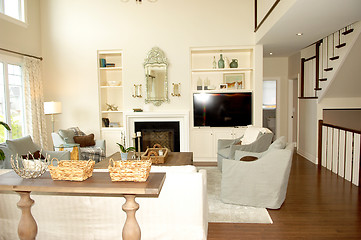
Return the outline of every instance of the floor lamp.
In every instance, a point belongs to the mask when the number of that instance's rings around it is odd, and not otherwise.
[[[44,102],[44,111],[45,115],[51,115],[52,127],[52,132],[54,132],[54,115],[56,114],[60,114],[62,111],[62,107],[61,102],[56,102],[52,101],[50,102]]]

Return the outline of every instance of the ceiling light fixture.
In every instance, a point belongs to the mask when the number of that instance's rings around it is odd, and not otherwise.
[[[304,33],[298,33],[295,35],[300,36],[304,35],[302,34]]]
[[[268,54],[273,55],[273,53],[271,52]]]

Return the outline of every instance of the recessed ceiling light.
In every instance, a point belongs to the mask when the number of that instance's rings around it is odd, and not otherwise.
[[[269,54],[272,55],[274,53],[270,52]]]
[[[304,33],[298,33],[295,35],[300,36],[304,35],[302,34]]]

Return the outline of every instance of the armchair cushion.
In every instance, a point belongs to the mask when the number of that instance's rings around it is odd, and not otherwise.
[[[261,133],[260,128],[252,127],[248,127],[245,132],[243,138],[241,139],[242,141],[242,145],[247,145],[252,143],[256,141]]]
[[[6,140],[7,147],[8,147],[10,151],[14,154],[25,155],[29,153],[29,152],[33,153],[40,149],[38,149],[38,148],[32,140],[31,136],[29,135],[18,139]]]
[[[74,139],[75,143],[81,144],[80,145],[80,147],[86,147],[93,146],[95,145],[94,134],[88,134],[90,135],[82,136],[74,136]]]
[[[59,135],[62,137],[65,142],[66,143],[70,144],[75,143],[74,139],[75,133],[74,131],[69,129],[65,130],[60,129],[59,131]]]

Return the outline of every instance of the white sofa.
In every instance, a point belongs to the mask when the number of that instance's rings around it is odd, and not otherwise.
[[[206,171],[201,169],[198,173],[194,166],[180,166],[170,167],[152,166],[152,172],[166,172],[166,179],[159,198],[135,198],[140,207],[136,214],[137,219],[140,226],[143,240],[182,240],[186,239],[193,240],[207,239],[208,224],[207,220],[208,210]],[[127,215],[121,210],[125,199],[120,197],[61,196],[47,195],[37,195],[33,192],[30,196],[36,201],[32,209],[32,213],[38,224],[38,240],[58,239],[95,240],[121,239],[122,229]],[[0,239],[17,239],[17,228],[20,217],[20,210],[15,206],[20,197],[16,194],[0,193]],[[0,170],[4,172],[9,170]]]

